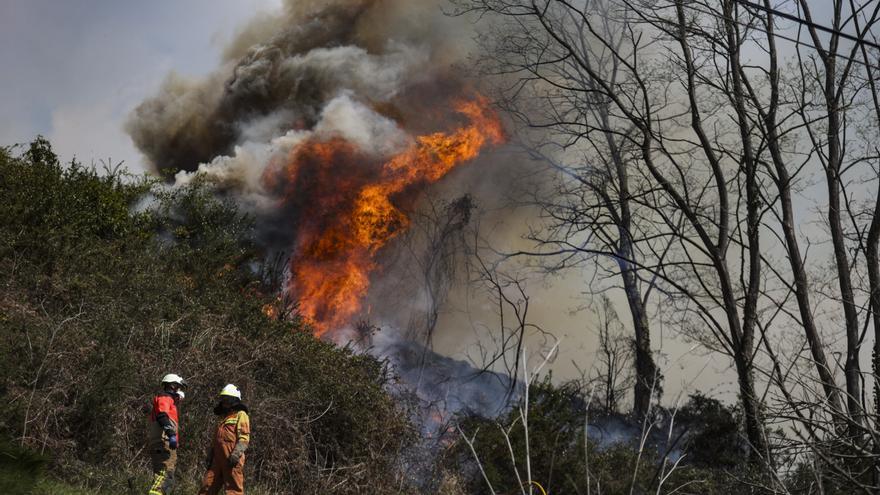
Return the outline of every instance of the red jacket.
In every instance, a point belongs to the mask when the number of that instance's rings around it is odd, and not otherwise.
[[[179,424],[179,420],[177,404],[177,395],[166,392],[162,392],[153,398],[151,410],[149,416],[150,422],[158,422],[166,434],[175,434],[179,436],[178,428]]]

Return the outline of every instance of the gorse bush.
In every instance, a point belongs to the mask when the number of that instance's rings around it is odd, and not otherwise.
[[[279,304],[261,273],[261,253],[254,243],[251,219],[217,197],[206,183],[170,190],[151,180],[114,173],[101,174],[75,163],[61,165],[46,140],[38,139],[21,154],[0,150],[0,337],[0,435],[46,459],[53,475],[73,483],[112,493],[141,492],[149,472],[142,444],[146,427],[145,409],[163,374],[173,370],[192,382],[181,405],[182,414],[179,483],[190,488],[199,480],[214,418],[211,411],[220,388],[229,381],[241,386],[253,414],[253,448],[248,452],[247,475],[249,485],[271,493],[370,493],[381,484],[388,493],[398,489],[397,457],[413,438],[407,416],[383,389],[387,378],[383,364],[374,359],[316,340],[299,319],[271,319],[261,311],[265,305]]]

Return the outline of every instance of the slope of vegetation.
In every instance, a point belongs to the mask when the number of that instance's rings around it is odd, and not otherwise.
[[[264,305],[278,305],[261,264],[260,253],[250,241],[252,227],[247,217],[200,185],[170,191],[146,179],[98,172],[75,163],[61,164],[45,140],[37,138],[24,153],[0,149],[0,377],[0,437],[8,448],[0,469],[0,486],[5,494],[20,491],[63,493],[68,489],[40,477],[62,480],[69,486],[88,487],[90,493],[141,493],[150,473],[143,449],[146,406],[164,372],[178,372],[192,382],[184,402],[178,479],[181,486],[191,488],[201,477],[217,391],[227,382],[239,384],[253,413],[254,441],[246,476],[255,493],[365,493],[381,483],[387,493],[398,489],[397,458],[412,436],[407,416],[383,389],[387,377],[382,362],[315,340],[300,321],[267,318]]]
[[[528,435],[523,427],[522,404],[498,418],[463,417],[458,419],[472,446],[452,429],[435,450],[425,449],[407,418],[413,417],[387,390],[390,378],[383,362],[315,339],[290,306],[276,298],[278,277],[253,241],[252,222],[203,183],[171,190],[151,180],[60,163],[45,140],[37,139],[23,153],[0,149],[0,401],[0,493],[61,494],[143,492],[150,476],[144,445],[146,407],[160,377],[169,370],[180,373],[192,382],[183,405],[178,493],[193,492],[202,474],[217,392],[227,381],[241,385],[252,411],[254,440],[246,470],[250,494],[312,493],[345,494],[366,493],[493,493],[519,493],[527,473],[551,493],[781,493],[746,461],[741,412],[698,394],[676,412],[654,410],[647,442],[639,446],[641,424],[628,423],[627,442],[610,445],[592,432],[603,407],[575,383],[552,384],[549,378],[534,383],[527,407]],[[784,493],[812,493],[811,469],[802,468],[777,484]],[[824,492],[837,493],[833,483]]]

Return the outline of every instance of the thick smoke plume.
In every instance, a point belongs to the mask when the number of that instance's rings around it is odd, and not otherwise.
[[[410,225],[407,215],[430,185],[504,138],[499,119],[458,68],[469,36],[466,23],[444,16],[436,0],[286,0],[279,15],[262,15],[248,22],[225,49],[221,66],[211,74],[195,80],[171,73],[156,95],[135,108],[126,128],[155,171],[180,186],[202,176],[237,200],[257,218],[261,239],[268,250],[287,252],[291,258],[288,290],[319,333],[343,341],[364,313],[362,306],[372,279],[395,276],[378,270],[378,252]],[[452,411],[468,407],[483,412],[496,412],[510,385],[504,378],[474,374],[467,365],[434,355],[420,342],[406,341],[394,321],[378,321],[383,335],[370,340],[374,352],[391,359],[404,381],[412,382],[424,398],[450,402]]]
[[[332,119],[339,116],[339,104],[330,116],[324,113],[330,102],[348,91],[364,108],[349,111],[373,111],[371,118],[356,123],[384,127],[380,114],[393,115],[397,121],[414,131],[419,131],[418,113],[427,105],[436,105],[461,81],[449,72],[459,50],[441,39],[455,34],[434,3],[408,0],[350,0],[310,1],[286,0],[281,16],[252,19],[225,50],[223,65],[209,77],[193,80],[171,73],[156,96],[138,106],[126,128],[156,170],[167,174],[193,170],[222,156],[235,156],[235,147],[248,143],[267,143],[294,130],[351,131],[361,138],[372,138],[369,128],[353,129],[353,123]],[[443,33],[433,38],[431,32]]]

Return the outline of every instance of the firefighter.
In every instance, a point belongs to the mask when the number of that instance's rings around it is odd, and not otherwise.
[[[199,495],[216,495],[224,487],[226,495],[244,495],[244,477],[243,473],[245,458],[244,454],[248,446],[250,438],[250,425],[247,406],[241,401],[241,392],[234,384],[228,384],[221,390],[219,402],[213,411],[220,418],[213,437],[206,464],[208,469],[204,476]]]
[[[149,491],[149,495],[166,495],[170,493],[172,488],[177,458],[177,450],[179,443],[179,418],[178,405],[185,395],[182,389],[187,384],[179,375],[171,373],[164,376],[161,381],[163,390],[152,399],[151,407],[149,413],[148,450],[150,454],[154,478]]]

